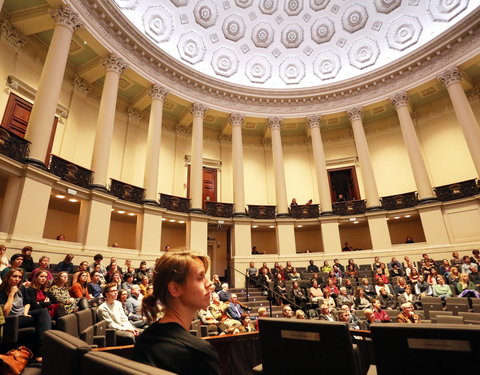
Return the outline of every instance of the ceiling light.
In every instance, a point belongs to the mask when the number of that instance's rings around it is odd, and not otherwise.
[[[176,220],[174,219],[170,219],[169,222],[176,222]]]
[[[137,214],[133,213],[128,213],[128,216],[134,216]]]
[[[387,218],[386,218],[387,221],[391,219]]]
[[[273,225],[269,226],[269,228],[276,228],[274,227],[276,226]]]
[[[258,225],[252,225],[252,228],[258,228]]]
[[[166,221],[167,219],[166,218],[162,218],[162,221]]]
[[[122,210],[119,210],[118,212],[119,214],[123,214],[126,212]]]
[[[400,219],[400,217],[398,216],[393,217],[396,219]]]
[[[179,221],[180,224],[184,224],[186,222],[184,221]]]
[[[353,217],[354,218],[349,218],[349,221],[353,222],[357,220],[357,218]]]
[[[299,228],[303,227],[303,225],[297,225],[297,228]]]
[[[58,193],[55,197],[60,199],[64,199],[65,197],[65,195],[59,194]]]
[[[78,202],[78,200],[73,198],[69,198],[71,199],[68,199],[68,201],[73,203]]]
[[[411,217],[411,215],[406,215],[403,217],[407,218]]]
[[[112,208],[111,211],[115,211],[116,210]]]

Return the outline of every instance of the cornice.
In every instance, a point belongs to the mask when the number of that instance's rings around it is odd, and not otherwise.
[[[165,54],[149,41],[126,20],[122,16],[114,3],[108,0],[66,0],[79,15],[88,30],[110,51],[123,57],[131,68],[152,82],[163,86],[170,92],[192,102],[201,101],[213,109],[228,112],[241,112],[248,116],[268,116],[274,113],[279,116],[290,117],[319,113],[326,114],[339,112],[353,106],[362,106],[382,100],[400,91],[415,87],[434,78],[448,67],[457,65],[480,52],[480,8],[458,25],[449,30],[447,34],[435,39],[419,50],[388,66],[351,80],[314,88],[294,90],[273,90],[234,85],[202,75],[181,64]]]

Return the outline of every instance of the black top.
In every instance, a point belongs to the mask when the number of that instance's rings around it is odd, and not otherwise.
[[[135,345],[133,355],[133,360],[182,375],[220,375],[219,358],[217,353],[209,343],[192,335],[177,323],[154,323],[141,334],[138,338]]]

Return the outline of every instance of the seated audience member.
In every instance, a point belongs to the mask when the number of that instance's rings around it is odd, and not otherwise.
[[[371,301],[368,295],[367,295],[362,287],[358,287],[356,293],[355,304],[355,308],[359,310],[364,310],[370,308],[371,308]]]
[[[284,269],[284,273],[285,279],[288,274],[293,272],[293,268],[292,264],[290,260],[288,260]]]
[[[459,257],[459,253],[457,252],[453,252],[451,261],[450,261],[452,266],[458,266],[460,267],[463,262],[463,260]]]
[[[387,267],[390,272],[394,267],[394,265],[397,265],[397,268],[401,270],[403,269],[402,264],[398,261],[396,257],[392,257],[391,260],[392,261],[388,263]]]
[[[395,295],[398,295],[396,296],[403,294],[405,291],[406,286],[408,285],[404,277],[399,277],[397,280],[397,284],[394,289]]]
[[[290,305],[285,305],[284,307],[283,305],[282,313],[284,318],[291,319],[293,316],[293,311]]]
[[[472,263],[471,258],[467,255],[466,254],[463,258],[463,262],[461,266],[461,273],[465,273],[469,274],[471,271],[470,272],[470,268],[473,264],[475,267],[479,267],[474,263]]]
[[[390,271],[389,269],[390,277],[400,277],[404,276],[404,273],[402,269],[396,264],[394,264],[392,269]]]
[[[382,278],[378,278],[376,283],[375,290],[378,296],[380,294],[380,290],[382,289],[386,289],[386,291],[390,294],[394,294],[394,292],[393,287],[389,284],[384,283],[384,281]]]
[[[251,253],[253,254],[251,255],[255,255],[259,254],[259,251],[258,251],[256,246],[253,246],[252,249]]]
[[[418,279],[420,275],[417,269],[418,268],[412,268],[410,275],[408,277],[409,281],[412,286],[415,286],[418,281]]]
[[[323,286],[323,282],[321,277],[316,273],[315,272],[312,276],[312,278],[310,280],[309,286],[310,288],[313,284],[313,280],[316,280],[318,285],[318,286],[322,287]]]
[[[451,268],[450,262],[446,259],[443,259],[441,264],[439,267],[439,273],[445,278],[447,278],[450,272]]]
[[[343,274],[345,270],[345,267],[340,263],[338,259],[334,259],[334,266],[337,266],[340,270],[342,273]]]
[[[477,249],[473,249],[472,252],[471,262],[478,264],[480,264],[480,251]]]
[[[332,279],[328,279],[327,282],[327,286],[326,284],[325,288],[329,289],[330,293],[333,298],[337,298],[340,293],[339,290],[339,288],[335,285],[333,280]]]
[[[413,293],[412,291],[412,287],[408,284],[405,289],[405,292],[399,295],[398,298],[398,302],[400,305],[403,304],[407,302],[411,302],[412,304],[418,308],[421,305],[418,296]]]
[[[424,275],[419,275],[417,283],[415,285],[415,294],[421,297],[426,296],[432,296],[433,292],[432,291],[431,285],[426,281]]]
[[[229,286],[227,283],[223,283],[222,285],[222,289],[218,294],[220,301],[225,302],[226,302],[230,301],[231,297],[231,295],[228,291]]]
[[[260,267],[259,271],[259,275],[263,273],[264,269],[266,269],[268,275],[270,273],[270,269],[267,264],[268,263],[264,262],[262,263],[262,267]],[[271,278],[271,275],[270,276]]]
[[[336,304],[334,298],[331,296],[330,291],[328,288],[324,288],[323,291],[323,297],[320,298],[319,301],[321,304],[325,304],[330,307],[333,308],[335,308]]]
[[[119,290],[122,289],[122,277],[121,273],[117,270],[118,271],[114,271],[113,275],[112,275],[110,283],[113,283],[117,285],[117,287]]]
[[[355,288],[352,283],[351,279],[347,278],[343,281],[343,285],[347,290],[347,292],[348,294],[353,296],[355,293]]]
[[[425,254],[422,254],[422,257],[420,261],[422,265],[422,266],[426,264],[427,264],[428,261],[430,264],[434,264],[435,262],[432,258],[431,259],[427,253],[423,253]]]
[[[0,245],[0,273],[4,269],[10,266],[8,265],[10,264],[6,255],[6,248],[4,245]]]
[[[423,264],[422,262],[421,272],[419,272],[425,276],[425,280],[430,275],[431,271],[434,267],[434,265],[432,262],[431,264],[429,260],[426,260]]]
[[[380,268],[382,272],[381,273],[388,278],[390,275],[389,271],[385,263],[381,263]]]
[[[375,271],[381,266],[382,262],[381,262],[379,257],[377,256],[375,256],[374,259],[374,263],[372,265],[372,269]]]
[[[27,289],[28,294],[28,298],[30,302],[30,310],[35,310],[41,308],[46,308],[49,314],[52,319],[55,317],[58,304],[52,304],[46,292],[47,282],[47,272],[44,270],[40,270],[42,271],[37,272],[29,287]]]
[[[450,297],[452,296],[452,292],[450,286],[446,285],[444,277],[440,275],[437,275],[437,284],[433,285],[432,288],[433,296],[435,297],[439,297],[443,298]]]
[[[338,321],[345,323],[348,327],[350,329],[356,329],[356,330],[360,329],[360,328],[359,324],[351,320],[351,315],[349,311],[341,309],[338,313]]]
[[[347,289],[345,287],[341,287],[339,290],[340,293],[337,297],[340,303],[340,305],[346,305],[350,307],[354,306],[355,304],[355,302],[352,296],[347,293]]]
[[[345,275],[345,277],[352,278],[358,278],[358,269],[353,266],[355,265],[349,264],[348,264],[346,268]]]
[[[408,236],[407,235],[405,242],[406,243],[413,243],[415,242],[412,237]]]
[[[388,284],[389,283],[389,279],[383,272],[382,268],[378,268],[375,273],[374,279],[377,283],[380,278],[382,280],[384,284]]]
[[[113,283],[111,282],[119,283],[118,279],[114,281],[114,277],[117,273],[120,276],[120,286],[118,287],[121,287],[121,278],[122,278],[120,270],[116,262],[111,262],[108,268],[108,270],[105,276],[107,283]]]
[[[141,302],[143,298],[140,291],[140,287],[137,285],[132,285],[129,296],[125,302],[125,308],[127,316],[130,321],[134,327],[139,328],[143,328],[147,322],[143,318],[141,312]]]
[[[132,273],[129,270],[130,267],[133,267],[132,261],[129,257],[127,260],[126,258],[124,265],[121,269],[122,274],[128,273]]]
[[[63,315],[72,313],[78,309],[83,309],[88,308],[88,304],[85,299],[74,298],[70,296],[68,285],[68,274],[65,272],[60,272],[55,279],[53,283],[48,292],[48,294],[52,302],[53,303],[57,303],[60,305],[58,309],[58,314]]]
[[[113,257],[110,258],[110,262],[109,263],[106,267],[106,272],[108,273],[112,267],[112,263],[114,263],[116,267],[115,270],[116,270],[120,271],[120,267],[117,262],[117,258],[113,256]]]
[[[138,285],[134,283],[134,278],[133,274],[129,273],[125,273],[123,276],[123,281],[121,285],[121,289],[124,289],[129,291],[132,287],[134,285]]]
[[[386,311],[381,308],[381,302],[379,299],[375,298],[372,301],[373,310],[375,318],[376,321],[385,322],[389,322],[392,320],[389,316],[386,312]]]
[[[99,298],[103,297],[102,290],[102,288],[100,284],[100,276],[99,272],[95,271],[92,271],[90,275],[91,279],[91,281],[87,283],[88,293],[94,298]]]
[[[334,265],[333,268],[332,272],[334,277],[336,278],[338,283],[341,284],[344,277],[344,275],[341,269],[336,265]]]
[[[458,267],[454,266],[452,266],[450,272],[451,273],[447,276],[447,280],[449,284],[455,285],[460,279],[460,273]]]
[[[322,304],[320,307],[320,313],[319,318],[320,320],[331,321],[336,321],[336,320],[332,312],[332,308],[325,304]]]
[[[117,341],[117,345],[127,345],[135,343],[135,337],[139,335],[140,331],[131,324],[123,309],[121,304],[117,299],[118,290],[116,284],[107,284],[104,290],[105,302],[100,305],[97,310],[97,313],[100,319],[106,321],[108,328],[112,328],[116,330]]]
[[[371,298],[375,297],[377,294],[375,287],[374,285],[369,284],[369,280],[367,278],[363,278],[360,287],[364,290],[366,295]]]
[[[333,269],[332,270],[328,272],[326,279],[327,285],[329,280],[332,280],[333,284],[333,285],[340,286],[340,285],[337,279],[334,274]]]
[[[142,295],[145,296],[146,296],[147,293],[147,289],[150,284],[149,285],[149,280],[147,276],[143,276],[139,285],[141,292]]]
[[[295,314],[295,318],[298,319],[306,319],[305,313],[304,311],[299,309],[300,310],[296,310]]]
[[[471,271],[469,275],[470,280],[478,287],[478,286],[480,283],[480,273],[478,270],[478,268],[472,267],[471,266]]]
[[[136,278],[137,282],[141,282],[143,277],[146,276],[148,279],[148,270],[145,261],[141,261],[140,266],[136,271]]]
[[[231,294],[231,297],[229,306],[227,310],[227,314],[233,319],[240,321],[241,316],[243,312],[243,310],[240,305],[238,301],[238,298],[236,294]]]
[[[264,307],[260,307],[257,311],[258,317],[255,321],[255,327],[256,331],[259,331],[259,323],[258,323],[260,318],[267,317],[267,309]]]
[[[12,269],[20,269],[24,272],[25,272],[23,268],[22,269],[23,259],[23,255],[18,253],[11,256],[10,261],[10,266],[3,269],[0,274],[1,279],[3,280],[3,277]],[[22,277],[23,275],[25,273],[22,273]]]
[[[319,299],[323,296],[322,290],[319,288],[318,283],[316,279],[312,279],[311,283],[312,285],[309,290],[309,293],[310,299],[313,303],[317,303]]]
[[[88,290],[88,277],[89,275],[87,271],[84,271],[79,274],[76,284],[75,282],[70,289],[70,293],[71,297],[76,298],[83,298],[90,299],[92,298],[89,293]]]
[[[291,281],[299,280],[301,277],[300,273],[297,270],[294,266],[292,272],[287,274],[287,280],[293,280]]]
[[[413,262],[407,262],[405,266],[405,275],[408,279],[410,277],[411,273],[414,268],[413,264],[411,263]]]
[[[33,250],[31,246],[24,246],[21,251],[23,259],[22,267],[25,271],[26,272],[31,272],[35,269],[34,262],[32,256],[32,252]]]
[[[222,325],[222,331],[227,331],[234,327],[238,327],[241,323],[237,320],[231,318],[227,315],[227,311],[229,307],[229,303],[221,302],[217,293],[212,293],[212,303],[208,306],[208,310],[216,320],[223,323],[224,327]]]
[[[455,285],[457,293],[460,297],[479,297],[476,285],[469,279],[469,274],[463,272],[460,276],[460,280]]]
[[[207,325],[208,327],[208,332],[213,332],[216,334],[223,332],[226,329],[223,323],[214,318],[212,314],[207,308],[204,309],[200,309],[198,310],[197,315],[203,325]],[[219,325],[222,324],[223,328],[224,329],[220,329]]]
[[[53,281],[53,276],[51,272],[48,270],[50,262],[50,258],[46,256],[41,256],[39,260],[39,262],[38,267],[33,270],[30,275],[29,280],[33,280],[33,277],[34,279],[36,273],[40,270],[46,270],[49,283],[52,279]]]
[[[396,308],[397,307],[397,303],[394,296],[391,294],[389,294],[385,288],[380,288],[380,293],[377,298],[380,301],[382,309],[386,309],[391,310]]]
[[[343,252],[352,251],[354,251],[354,248],[351,246],[350,246],[349,242],[345,242],[344,245],[344,247],[342,249]]]
[[[304,204],[307,205],[312,205],[313,201],[314,200],[310,199]]]
[[[21,285],[23,279],[24,273],[23,269],[12,268],[4,275],[0,289],[0,305],[2,309],[3,316],[18,316],[19,320],[19,328],[30,327],[34,327],[36,331],[35,335],[37,346],[35,349],[36,360],[40,362],[42,360],[40,352],[45,331],[51,329],[51,319],[46,308],[42,308],[31,310],[31,306],[27,291],[25,287]]]
[[[330,266],[328,261],[326,260],[325,260],[322,267],[321,268],[321,272],[326,273],[330,273],[328,272],[332,271],[332,267]]]
[[[76,283],[80,274],[80,273],[87,272],[88,272],[89,268],[88,262],[86,261],[82,261],[80,264],[76,273],[74,273],[72,280],[72,284]],[[88,282],[92,281],[91,280],[90,275],[88,278]],[[91,271],[94,272],[94,271],[95,270]]]
[[[301,308],[303,310],[305,310],[308,299],[301,287],[300,289],[298,281],[294,281],[292,285],[292,292],[294,299],[295,304]]]
[[[432,267],[430,270],[430,273],[427,278],[427,282],[432,286],[437,284],[437,278],[439,275],[436,269]]]
[[[67,254],[64,259],[64,260],[57,264],[55,268],[55,272],[59,272],[64,271],[70,274],[73,274],[74,268],[72,261],[74,259],[74,255],[70,254]]]
[[[221,282],[218,275],[216,274],[214,274],[212,280],[215,290],[216,294],[217,293],[221,290],[222,290]]]
[[[413,303],[407,302],[401,305],[402,313],[396,316],[396,321],[399,323],[420,323],[420,317],[416,314],[414,312],[414,308],[412,304]]]
[[[310,259],[309,264],[307,267],[307,272],[310,273],[316,273],[320,272],[319,267],[315,265],[313,260],[311,260]]]
[[[103,259],[103,255],[101,254],[96,254],[94,257],[94,261],[90,266],[90,272],[94,271],[95,270],[95,266],[98,265],[100,266],[100,269],[96,270],[102,275],[105,276],[106,274],[106,269],[104,265],[102,263]]]
[[[366,309],[365,311],[364,309],[365,318],[365,322],[364,320],[366,330],[370,330],[370,328],[371,324],[376,322],[374,311],[371,309]],[[379,320],[378,322],[380,322]]]
[[[290,206],[297,206],[298,204],[296,200],[296,198],[292,198],[292,200]]]

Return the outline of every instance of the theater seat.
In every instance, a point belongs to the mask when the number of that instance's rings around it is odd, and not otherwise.
[[[82,375],[103,375],[107,374],[124,375],[175,375],[174,373],[137,362],[106,352],[89,352],[82,358]]]

